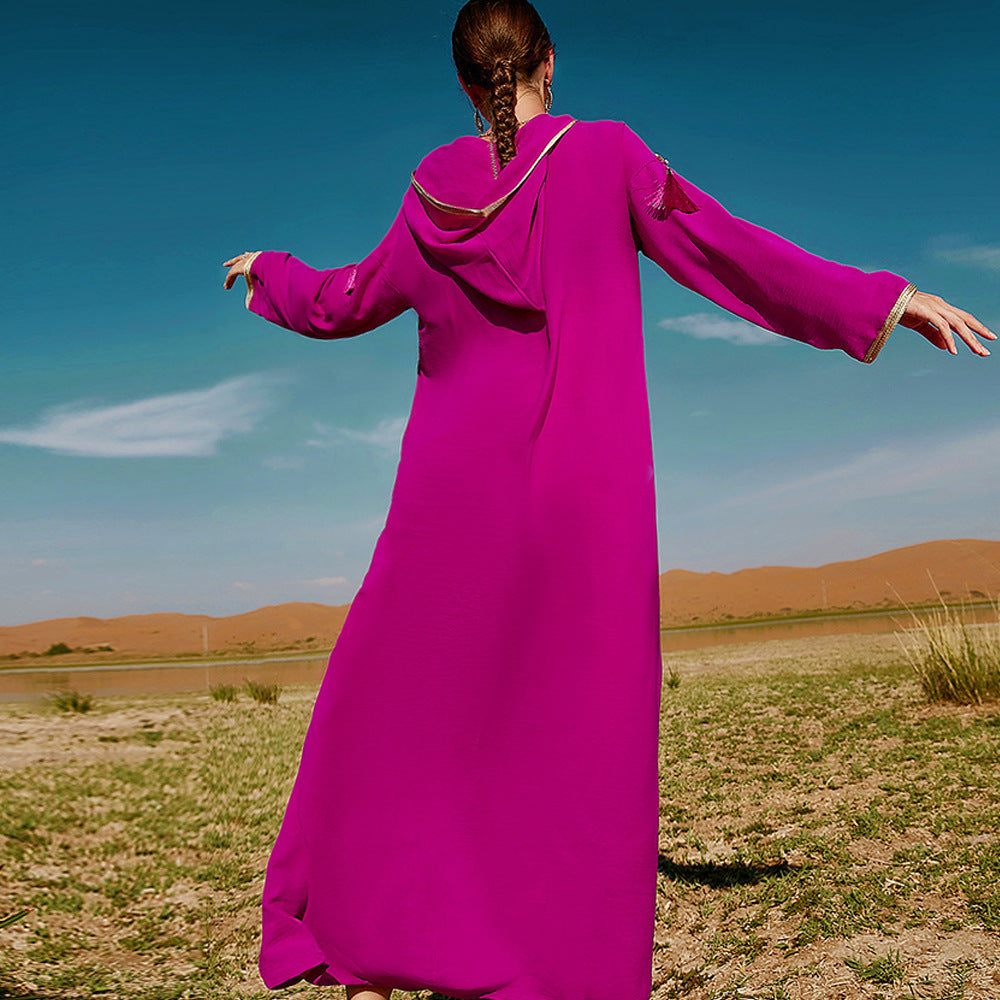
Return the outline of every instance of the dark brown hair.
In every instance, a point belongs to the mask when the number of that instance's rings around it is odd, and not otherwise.
[[[517,123],[514,111],[517,79],[528,80],[553,47],[547,29],[532,4],[526,0],[470,0],[460,9],[452,34],[453,58],[459,75],[466,84],[482,87],[490,94],[487,100],[501,168],[514,157]]]

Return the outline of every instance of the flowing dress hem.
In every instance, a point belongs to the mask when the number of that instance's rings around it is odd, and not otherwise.
[[[290,928],[278,939],[272,939],[261,953],[259,967],[261,977],[267,989],[280,989],[305,980],[315,985],[354,984],[372,985],[338,968],[332,966],[321,950],[313,935],[302,921],[294,921],[295,926]]]

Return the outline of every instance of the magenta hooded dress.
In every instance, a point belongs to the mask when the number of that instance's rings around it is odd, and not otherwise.
[[[297,982],[388,985],[456,997],[507,1000],[647,1000],[651,989],[658,837],[658,729],[661,683],[654,475],[641,320],[639,250],[687,288],[775,333],[871,362],[915,290],[903,277],[830,262],[730,213],[670,167],[624,124],[541,114],[519,128],[516,157],[497,173],[489,141],[466,135],[429,153],[416,169],[390,231],[364,261],[320,271],[283,252],[259,252],[249,268],[247,307],[269,321],[316,339],[358,336],[412,308],[418,323],[419,357],[416,385],[386,522],[319,689],[288,806],[266,870],[260,971],[268,988]]]

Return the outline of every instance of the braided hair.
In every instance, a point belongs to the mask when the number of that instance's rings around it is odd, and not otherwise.
[[[517,80],[528,80],[553,48],[547,29],[532,4],[526,0],[469,0],[459,12],[452,34],[453,59],[460,77],[465,83],[483,88],[489,95],[485,101],[492,123],[501,170],[516,154],[515,137],[518,126],[514,110],[517,96]]]

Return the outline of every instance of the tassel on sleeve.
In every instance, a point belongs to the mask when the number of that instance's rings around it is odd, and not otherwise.
[[[685,193],[676,179],[667,159],[659,154],[655,154],[665,170],[665,176],[662,181],[652,192],[645,205],[648,214],[659,221],[663,221],[667,219],[671,211],[676,210],[687,213],[698,211],[698,207]]]

